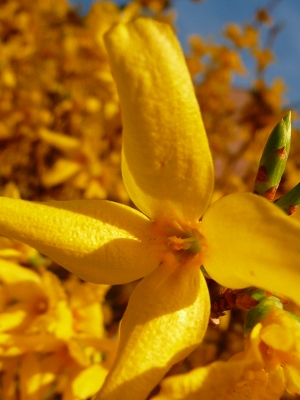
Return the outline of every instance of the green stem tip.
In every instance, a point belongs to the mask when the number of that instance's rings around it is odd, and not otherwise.
[[[275,201],[274,204],[275,204],[283,210],[289,215],[293,214],[300,205],[300,181],[295,187],[283,196]]]

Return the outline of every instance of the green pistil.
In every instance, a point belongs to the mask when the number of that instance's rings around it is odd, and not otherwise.
[[[194,239],[191,243],[190,241],[190,245],[188,249],[187,250],[188,253],[194,254],[198,253],[201,249],[201,247],[199,239],[195,237],[192,238]]]

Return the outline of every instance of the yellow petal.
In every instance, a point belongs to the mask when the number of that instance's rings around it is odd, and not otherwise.
[[[201,341],[206,330],[209,312],[209,297],[205,281],[199,269],[186,266],[176,266],[169,263],[163,264],[140,282],[131,297],[121,325],[119,349],[116,361],[102,389],[95,400],[136,400],[145,399],[149,393],[159,382],[172,366],[188,355]]]
[[[256,195],[248,193],[238,193],[222,198],[213,205],[204,216],[201,228],[204,238],[203,263],[211,277],[224,286],[234,288],[240,288],[253,285],[285,296],[300,304],[300,293],[298,283],[300,279],[300,227],[299,222],[290,218],[280,209],[265,199]]]
[[[54,186],[62,183],[74,176],[78,172],[82,169],[82,165],[78,162],[61,158],[55,162],[55,164],[49,170],[45,171],[41,177],[42,183],[46,188],[50,188]]]
[[[288,392],[295,396],[299,396],[300,394],[300,364],[299,355],[298,357],[294,355],[295,359],[293,363],[288,365],[284,365],[283,372],[284,370],[284,375],[286,382],[286,388]]]
[[[81,278],[96,283],[122,283],[134,280],[142,277],[156,268],[159,262],[159,253],[151,240],[150,233],[151,222],[140,213],[128,207],[107,201],[95,200],[88,200],[36,203],[6,198],[0,198],[0,234],[15,239],[22,241],[38,250]]]
[[[1,317],[0,332],[13,331],[17,331],[22,332],[25,328],[35,316],[32,312],[32,306],[25,304],[18,304],[18,303],[6,308],[7,312],[1,312]]]
[[[1,366],[1,394],[3,399],[10,400],[17,400],[19,396],[18,397],[17,391],[19,394],[18,386],[16,382],[16,372],[18,369],[19,360],[17,357],[15,357],[2,359]]]
[[[62,365],[64,361],[62,356],[57,353],[53,355],[41,357],[33,353],[28,353],[22,357],[20,369],[20,379],[21,399],[32,400],[40,400],[45,398],[45,394],[50,384],[54,382],[62,368]]]
[[[32,351],[30,352],[48,353],[58,351],[56,350],[61,349],[64,344],[62,340],[57,339],[56,337],[51,334],[37,333],[39,334],[24,335],[24,333],[20,334],[14,334],[0,333],[0,355],[7,357],[20,355]]]
[[[193,87],[180,46],[169,26],[149,19],[138,19],[127,25],[119,25],[105,36],[105,40],[114,77],[116,81],[121,103],[123,123],[123,150],[122,169],[125,186],[133,202],[147,215],[152,218],[165,213],[168,207],[172,212],[192,220],[198,220],[210,202],[213,182],[213,168],[205,131]]]
[[[75,377],[72,383],[72,391],[76,398],[81,399],[86,399],[92,396],[100,389],[107,374],[107,370],[98,364],[94,364],[83,370]]]
[[[294,338],[286,327],[275,323],[269,325],[264,328],[261,334],[261,340],[269,346],[276,350],[280,350],[284,352],[288,352],[292,350],[294,343]]]
[[[38,134],[42,140],[60,150],[65,151],[68,155],[72,151],[80,149],[80,141],[79,139],[74,137],[75,136],[67,136],[61,133],[52,131],[45,128],[40,128],[38,132]]]
[[[105,294],[108,290],[109,286],[105,285],[97,285],[89,283],[80,283],[79,279],[69,279],[66,284],[66,288],[69,294],[69,301],[70,307],[73,311],[75,321],[73,321],[74,329],[81,334],[81,338],[84,334],[84,336],[99,338],[104,337],[104,319],[103,310],[101,306]]]
[[[41,397],[40,389],[41,391],[41,377],[40,364],[37,358],[34,354],[30,353],[23,357],[20,372],[20,385],[21,395],[23,399],[34,400],[39,400]]]
[[[40,276],[33,271],[27,268],[22,267],[12,262],[1,259],[0,262],[0,282],[4,284],[3,288],[13,303],[17,301],[26,302],[30,301],[30,302],[34,301],[39,298],[43,298],[44,296],[41,280]]]
[[[15,263],[1,259],[0,262],[0,281],[8,285],[19,285],[24,284],[24,288],[21,289],[26,291],[26,286],[37,286],[37,287],[41,285],[41,280],[39,275],[33,271],[27,268],[25,268]],[[20,292],[20,286],[19,289]]]

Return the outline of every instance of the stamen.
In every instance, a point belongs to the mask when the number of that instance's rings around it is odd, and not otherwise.
[[[200,250],[200,246],[199,242],[197,238],[193,236],[185,238],[181,238],[176,236],[173,236],[168,238],[168,245],[174,250],[180,251],[181,250],[191,250],[194,254],[194,252],[198,252]]]

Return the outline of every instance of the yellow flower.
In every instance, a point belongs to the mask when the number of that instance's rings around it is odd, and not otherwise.
[[[244,48],[251,47],[249,48],[257,47],[259,33],[258,29],[255,28],[250,25],[246,24],[242,28],[238,25],[233,23],[231,23],[226,26],[224,33],[225,37],[226,37],[231,40],[236,47]]]
[[[259,339],[258,345],[263,359],[264,369],[269,373],[270,377],[273,376],[279,381],[277,386],[283,386],[287,391],[293,395],[300,395],[300,357],[299,353],[300,347],[300,320],[295,319],[282,309],[274,307],[256,328]],[[254,346],[258,344],[252,339],[249,346]],[[252,332],[253,337],[255,334],[255,327]]]
[[[286,312],[280,308],[274,306],[268,311],[267,316],[254,326],[251,335],[247,338],[245,350],[237,354],[228,361],[218,361],[204,367],[198,368],[188,373],[168,378],[162,382],[160,392],[153,400],[196,400],[200,399],[211,400],[244,400],[248,399],[255,400],[276,400],[280,399],[285,389],[293,395],[300,394],[300,359],[299,355],[300,339],[300,322],[293,318]],[[217,388],[214,382],[218,382]]]
[[[252,52],[257,61],[257,68],[259,72],[261,72],[265,70],[269,65],[270,64],[275,61],[275,58],[273,53],[271,49],[265,48],[267,49],[253,49]]]
[[[94,200],[36,203],[4,198],[0,199],[0,233],[31,245],[80,277],[95,283],[118,284],[142,278],[131,297],[121,325],[119,348],[115,363],[97,399],[144,399],[172,365],[184,358],[201,342],[207,325],[209,310],[209,297],[200,266],[204,265],[209,274],[220,283],[228,287],[238,288],[253,285],[281,293],[300,303],[298,286],[300,253],[299,244],[300,224],[265,199],[249,193],[234,194],[221,199],[208,209],[213,189],[213,166],[205,132],[191,80],[179,45],[169,26],[145,19],[138,19],[132,23],[115,27],[105,38],[110,62],[120,96],[123,124],[122,170],[124,183],[132,200],[141,211],[108,201]]]
[[[42,298],[43,300],[43,293],[39,285],[39,280],[37,274],[29,270],[23,268],[13,263],[7,261],[1,260],[0,265],[0,276],[1,288],[0,292],[1,304],[1,320],[0,333],[8,331],[12,332],[21,331],[26,328],[33,318],[40,314],[39,308],[44,308]],[[37,306],[34,304],[40,304]]]

